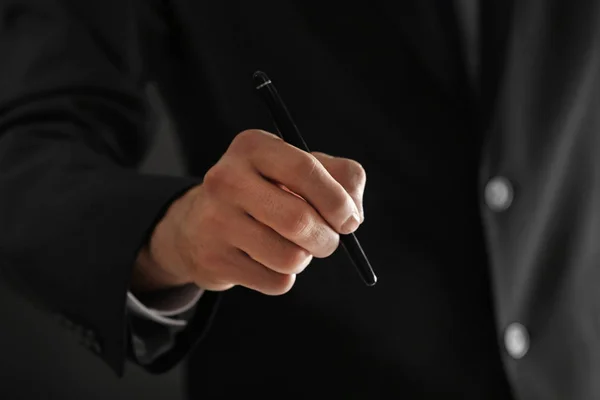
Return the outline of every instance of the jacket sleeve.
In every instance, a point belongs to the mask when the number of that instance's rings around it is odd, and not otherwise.
[[[134,0],[0,0],[0,272],[21,293],[60,317],[69,328],[79,332],[80,339],[121,376],[131,346],[130,323],[126,310],[126,298],[132,266],[138,251],[172,200],[200,181],[196,178],[143,175],[135,169],[143,157],[149,140],[146,134],[141,65],[136,34]],[[169,368],[180,359],[205,327],[208,319],[199,314],[192,325],[196,331],[184,330],[184,342],[171,346],[179,351],[162,357],[161,369]],[[210,315],[215,296],[208,296],[200,308]]]

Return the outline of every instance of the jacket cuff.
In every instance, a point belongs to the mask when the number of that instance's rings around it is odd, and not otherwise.
[[[168,371],[184,360],[204,338],[208,331],[216,313],[222,294],[218,292],[204,291],[201,299],[190,312],[191,316],[185,316],[187,323],[185,327],[170,327],[137,317],[129,318],[129,325],[130,332],[129,357],[134,360],[147,371],[154,374],[160,374]]]
[[[170,326],[185,326],[188,322],[184,319],[170,318],[184,313],[192,309],[201,297],[204,291],[200,288],[191,284],[180,287],[146,295],[135,296],[132,292],[128,292],[127,303],[128,310],[134,315],[150,320]]]
[[[199,179],[135,174],[126,172],[103,177],[103,182],[95,182],[93,192],[87,194],[96,207],[88,210],[85,224],[86,232],[80,233],[83,239],[79,245],[88,244],[88,249],[82,253],[89,257],[80,263],[80,272],[71,271],[73,275],[69,279],[78,283],[65,288],[69,292],[59,298],[59,303],[52,306],[62,317],[74,325],[84,327],[86,332],[92,332],[95,339],[92,350],[119,376],[123,375],[126,358],[129,353],[130,336],[127,307],[127,293],[129,289],[132,270],[138,252],[145,245],[153,230],[172,202],[190,188],[199,183]],[[55,283],[46,279],[47,284],[56,287],[64,287],[64,282],[59,281]],[[67,226],[79,226],[70,222]],[[75,237],[70,233],[67,238]],[[65,279],[61,276],[55,279]]]

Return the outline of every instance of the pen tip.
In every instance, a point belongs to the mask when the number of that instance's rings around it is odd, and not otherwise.
[[[255,71],[253,75],[253,80],[254,84],[257,89],[262,85],[264,85],[271,81],[270,80],[266,74],[267,73],[265,73],[261,71]]]
[[[367,286],[371,287],[375,285],[377,282],[377,276],[373,274],[373,275],[368,278],[371,278],[366,281]]]

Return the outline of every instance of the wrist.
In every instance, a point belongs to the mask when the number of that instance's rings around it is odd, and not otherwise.
[[[178,229],[185,219],[186,212],[190,206],[189,193],[195,193],[198,185],[173,201],[162,218],[155,226],[151,236],[146,244],[139,252],[133,270],[131,287],[133,292],[144,293],[178,287],[193,283],[193,281],[183,266],[184,264],[179,256],[176,237]]]
[[[133,269],[131,283],[131,291],[135,294],[167,289],[185,285],[192,281],[176,275],[164,269],[153,259],[147,246],[145,246],[139,253]]]
[[[147,293],[148,292],[169,289],[186,285],[193,282],[191,280],[168,271],[161,267],[153,258],[147,245],[143,247],[138,254],[132,273],[130,290],[135,294]]]

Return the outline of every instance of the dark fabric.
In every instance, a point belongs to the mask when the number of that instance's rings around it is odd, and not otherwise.
[[[207,327],[211,324],[217,310],[221,294],[212,292],[205,292],[200,302],[192,309],[175,317],[189,321],[185,328],[168,326],[137,316],[130,316],[129,321],[131,330],[129,350],[128,354],[130,359],[144,367],[148,372],[159,374],[169,370],[186,358],[201,341],[202,337],[207,331]]]
[[[62,0],[1,0],[0,127],[0,245],[3,267],[24,292],[29,290],[55,309],[96,330],[102,357],[118,370],[125,356],[125,291],[133,255],[168,202],[191,184],[186,178],[142,177],[133,171],[147,138],[140,129],[138,81],[153,80],[160,89],[182,142],[190,176],[200,176],[219,158],[237,132],[250,128],[273,129],[269,117],[253,90],[250,77],[257,68],[266,71],[276,84],[312,149],[357,159],[368,173],[364,223],[357,234],[380,279],[376,287],[365,288],[341,251],[326,260],[315,260],[288,295],[272,298],[239,288],[203,299],[189,327],[174,338],[170,352],[144,366],[155,373],[169,368],[195,348],[188,362],[188,393],[192,399],[234,398],[256,395],[262,398],[557,399],[594,399],[600,397],[600,315],[598,238],[600,234],[599,135],[600,13],[597,2],[525,1],[481,6],[479,97],[470,86],[456,13],[448,2],[424,0],[329,3],[311,0],[207,1],[180,0],[79,2]],[[494,176],[505,176],[514,187],[514,199],[509,209],[497,213],[486,207],[483,195],[486,183]],[[503,348],[504,329],[515,321],[527,327],[532,344],[524,358],[515,361]]]
[[[99,354],[118,374],[122,373],[128,341],[125,301],[131,271],[136,255],[169,202],[191,186],[199,182],[198,178],[178,178],[140,175],[134,168],[140,162],[150,138],[145,129],[145,112],[134,8],[132,2],[1,0],[0,5],[0,225],[0,266],[3,276],[20,291],[59,316],[59,320],[86,338],[87,347]]]

